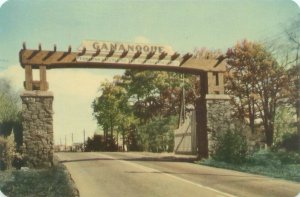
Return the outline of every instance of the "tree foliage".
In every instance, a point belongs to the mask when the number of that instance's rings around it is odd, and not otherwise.
[[[267,39],[265,43],[269,50],[279,63],[282,66],[288,71],[289,83],[287,90],[289,91],[289,94],[285,100],[284,99],[286,107],[291,107],[295,109],[295,115],[297,118],[293,127],[297,128],[298,139],[300,143],[300,64],[299,60],[300,50],[300,17],[299,13],[298,16],[291,20],[283,26],[282,32],[278,35],[277,35],[275,39]],[[300,150],[300,144],[299,147]]]
[[[88,137],[86,144],[85,151],[105,151],[105,148],[104,137],[103,135],[99,135],[95,134],[92,138]]]
[[[234,95],[234,101],[237,111],[238,116],[249,120],[249,124],[253,132],[255,132],[255,121],[260,120],[264,128],[266,138],[266,142],[269,147],[273,144],[274,126],[275,116],[279,101],[286,95],[286,89],[288,86],[288,80],[285,69],[279,66],[275,59],[272,56],[261,44],[244,40],[243,40],[227,51],[229,76],[228,75],[227,87],[230,94]]]
[[[0,135],[3,135],[8,136],[12,130],[14,126],[19,120],[19,114],[20,110],[19,101],[19,96],[13,90],[11,86],[9,81],[5,79],[0,79]]]
[[[123,87],[118,86],[114,83],[105,82],[101,86],[102,95],[94,100],[92,106],[94,110],[94,116],[97,120],[98,124],[101,125],[104,131],[104,136],[107,149],[111,150],[115,149],[115,143],[114,132],[117,126],[119,126],[123,120],[125,115],[128,110],[128,103],[125,90]]]
[[[153,152],[169,152],[173,151],[174,145],[174,135],[173,133],[176,128],[177,117],[171,116],[169,117],[154,117],[152,121],[144,125],[140,125],[138,128],[138,137],[140,144],[141,142],[140,146],[143,147],[143,150]]]
[[[185,99],[187,103],[193,103],[195,97],[193,89],[195,78],[189,76],[185,78],[185,82],[183,83],[182,75],[176,73],[130,70],[126,70],[122,76],[115,76],[113,82],[106,82],[100,86],[101,94],[93,103],[94,115],[97,120],[99,125],[103,127],[104,133],[109,130],[111,139],[118,141],[120,134],[122,137],[124,147],[125,144],[131,150],[166,151],[172,151],[173,147],[173,131],[174,125],[177,125],[178,119],[177,117],[180,111],[180,107],[182,100],[182,89],[183,85],[187,89]],[[106,139],[106,133],[103,138]]]
[[[292,21],[288,28],[286,30],[287,37],[289,41],[288,43],[290,47],[289,48],[288,54],[292,57],[291,59],[292,66],[289,71],[291,81],[290,86],[290,95],[291,95],[289,100],[296,110],[296,115],[297,117],[296,124],[298,136],[298,150],[300,150],[300,63],[299,59],[300,53],[300,19],[299,16],[296,20]]]
[[[218,134],[216,137],[216,142],[214,145],[214,151],[212,155],[212,158],[219,161],[224,161],[230,163],[239,164],[244,163],[248,155],[248,149],[247,140],[245,136],[243,135],[243,131],[237,130],[227,130],[226,132]]]
[[[1,137],[0,135],[0,169],[2,170],[7,169],[11,169],[13,164],[13,161],[15,157],[16,153],[16,146],[13,133],[10,134],[10,135],[6,137]]]

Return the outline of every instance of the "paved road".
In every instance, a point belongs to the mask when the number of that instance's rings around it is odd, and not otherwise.
[[[146,196],[152,197],[157,196],[166,197],[170,196],[174,197],[178,196],[182,197],[187,196],[191,197],[195,196],[212,197],[237,196],[249,197],[262,196],[295,197],[300,191],[300,184],[292,182],[275,179],[238,172],[202,166],[186,162],[179,162],[169,155],[165,155],[145,153],[56,153],[60,161],[66,166],[74,180],[80,192],[81,197],[117,197],[121,196],[125,197]],[[183,156],[180,160],[184,160]]]

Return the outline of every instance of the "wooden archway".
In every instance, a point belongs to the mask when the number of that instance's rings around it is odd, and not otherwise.
[[[224,93],[224,74],[226,71],[224,57],[208,53],[195,56],[189,53],[182,55],[176,52],[169,53],[162,50],[149,50],[151,47],[144,45],[144,52],[141,46],[136,46],[136,50],[129,51],[131,44],[127,49],[123,46],[118,49],[112,46],[109,50],[101,48],[94,44],[92,49],[82,46],[79,51],[72,52],[71,46],[65,51],[58,51],[56,46],[51,50],[43,50],[40,44],[37,49],[27,49],[25,43],[19,53],[20,64],[25,70],[25,80],[24,85],[25,91],[22,95],[24,119],[22,127],[26,127],[26,133],[25,138],[29,136],[26,142],[28,146],[26,150],[34,166],[44,166],[45,162],[51,163],[53,156],[53,136],[52,113],[52,108],[53,94],[48,92],[49,86],[47,80],[47,70],[52,69],[83,68],[137,69],[148,70],[156,70],[195,74],[200,76],[200,97],[196,102],[196,113],[197,121],[196,131],[197,135],[198,157],[208,157],[208,127],[209,121],[207,117],[210,112],[207,108],[207,99],[210,99],[210,103],[217,99],[228,100]],[[35,143],[40,145],[45,153],[41,153],[35,150],[35,146],[32,142],[32,136],[38,136]],[[40,73],[40,80],[33,80],[32,69],[39,69]],[[223,104],[219,102],[217,105],[211,105],[216,109]],[[47,135],[40,134],[42,130],[47,130]],[[36,107],[40,111],[38,115],[35,114]],[[45,118],[41,120],[36,120],[39,118]],[[44,121],[47,123],[40,123]],[[34,164],[37,160],[39,162]]]

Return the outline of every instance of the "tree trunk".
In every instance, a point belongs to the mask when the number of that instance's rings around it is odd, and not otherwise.
[[[300,98],[297,98],[296,103],[296,110],[297,120],[296,119],[297,123],[296,121],[297,126],[298,140],[298,148],[300,152]]]
[[[119,151],[119,133],[117,131],[117,151]]]
[[[254,134],[255,132],[255,119],[253,115],[251,114],[249,117],[249,118],[250,126],[249,124],[251,131],[251,133]]]
[[[266,143],[268,147],[271,147],[273,143],[274,129],[271,125],[265,124],[264,128],[265,126],[266,141]]]
[[[300,65],[298,65],[298,66],[296,70],[298,71],[298,75],[296,75],[296,79],[294,83],[294,84],[296,88],[296,95],[295,99],[296,99],[295,103],[296,113],[296,122],[298,137],[298,147],[300,152],[300,80],[299,71],[298,67],[300,68]]]
[[[207,73],[201,73],[200,78],[200,94],[201,96],[195,100],[196,120],[196,136],[197,140],[198,156],[199,159],[206,158],[208,158],[209,155],[208,144],[207,121],[207,116],[206,101],[205,97],[208,92],[208,82]]]
[[[107,129],[104,129],[104,138],[105,150],[107,150],[107,133],[108,133]]]
[[[274,134],[273,129],[269,128],[270,129],[266,130],[266,138],[267,146],[270,147],[272,146],[273,142],[273,138]]]

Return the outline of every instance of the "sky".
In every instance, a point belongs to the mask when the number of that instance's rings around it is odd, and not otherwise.
[[[53,0],[49,1],[43,0],[10,0],[6,1],[0,0],[0,78],[6,78],[10,80],[16,91],[23,92],[24,71],[19,64],[18,54],[24,41],[28,49],[37,49],[40,42],[43,49],[53,49],[53,45],[57,44],[57,50],[65,51],[70,44],[74,50],[78,48],[83,40],[94,40],[136,43],[147,43],[172,46],[173,50],[181,53],[192,52],[197,48],[220,49],[224,51],[233,46],[236,42],[245,38],[252,41],[263,41],[281,37],[284,33],[284,26],[300,15],[300,9],[294,1],[290,0],[162,0],[135,1],[131,0],[85,0]],[[94,98],[100,95],[98,89],[101,82],[112,79],[113,75],[122,74],[125,70],[95,69],[61,69],[46,71],[50,89],[54,95],[54,134],[55,144],[63,143],[66,137],[67,144],[71,144],[71,137],[73,133],[74,142],[83,142],[83,130],[87,131],[85,136],[92,136],[97,129],[97,122],[93,119],[91,104]],[[39,76],[35,73],[34,79]]]

